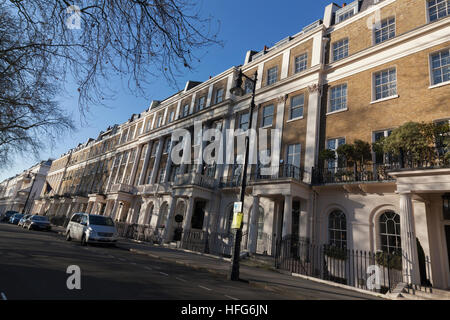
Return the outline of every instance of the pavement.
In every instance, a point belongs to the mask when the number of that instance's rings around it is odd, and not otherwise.
[[[231,263],[229,259],[185,250],[152,245],[147,243],[140,243],[127,239],[121,239],[114,250],[115,256],[120,252],[127,257],[132,256],[142,262],[147,260],[153,263],[159,263],[164,265],[166,270],[181,268],[175,272],[183,276],[185,280],[194,277],[191,273],[201,274],[205,277],[209,277],[223,283],[244,286],[249,290],[254,290],[260,294],[254,296],[256,300],[259,295],[267,299],[262,293],[273,295],[270,299],[307,300],[374,300],[385,299],[385,296],[357,291],[334,285],[296,277],[278,272],[272,269],[253,266],[249,261],[240,261],[240,277],[241,281],[237,282],[227,280],[230,270]],[[52,233],[62,241],[65,228],[61,227],[53,226]],[[100,255],[103,250],[109,251],[108,248],[87,247],[92,250],[96,250]],[[214,282],[204,286],[210,288],[219,285]],[[226,296],[233,296],[233,290]]]

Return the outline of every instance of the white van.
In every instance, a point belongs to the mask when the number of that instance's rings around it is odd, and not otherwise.
[[[66,229],[66,240],[71,241],[72,239],[80,241],[83,246],[87,245],[89,243],[99,243],[115,245],[118,239],[118,235],[117,230],[113,221],[111,218],[99,215],[95,215],[84,213],[76,213],[72,215]]]

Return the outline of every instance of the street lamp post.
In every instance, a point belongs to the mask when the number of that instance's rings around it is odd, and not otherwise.
[[[25,214],[25,212],[30,196],[33,189],[36,178],[36,177],[35,173],[33,176],[33,180],[29,193],[28,193],[26,201],[22,210],[22,214]],[[30,176],[29,174],[28,176]]]
[[[248,133],[245,137],[245,154],[241,182],[240,199],[242,212],[244,208],[244,202],[246,187],[248,159],[249,157],[249,139],[250,131],[252,127],[252,123],[253,113],[255,106],[255,94],[257,78],[258,75],[256,70],[253,79],[249,77],[242,73],[242,70],[240,70],[234,86],[230,91],[233,94],[237,96],[243,96],[246,92],[242,89],[243,77],[252,83],[252,96],[249,115],[249,120]],[[230,280],[237,281],[239,280],[239,269],[240,251],[242,236],[242,230],[243,224],[242,221],[238,229],[234,229],[234,241],[232,253],[231,266],[231,271],[229,277]]]

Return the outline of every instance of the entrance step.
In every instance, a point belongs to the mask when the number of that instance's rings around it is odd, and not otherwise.
[[[438,289],[433,288],[431,293],[428,288],[427,291],[422,290],[418,290],[406,289],[401,292],[397,299],[400,300],[450,300],[450,291],[446,290]]]

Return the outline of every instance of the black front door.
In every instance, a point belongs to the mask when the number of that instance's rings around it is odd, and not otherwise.
[[[446,241],[448,254],[449,265],[450,267],[450,225],[446,225],[445,228]]]

